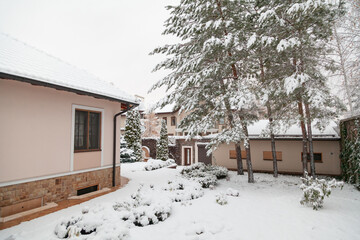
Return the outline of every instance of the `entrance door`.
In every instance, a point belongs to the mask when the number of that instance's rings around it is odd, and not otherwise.
[[[207,151],[205,147],[205,145],[197,145],[198,149],[198,162],[202,162],[206,164],[210,164],[211,166],[212,162],[212,157],[211,153],[208,157],[207,152]]]
[[[191,165],[192,159],[191,148],[184,148],[184,165],[186,166]]]

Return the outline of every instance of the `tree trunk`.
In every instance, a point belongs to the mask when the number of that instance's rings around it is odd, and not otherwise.
[[[302,102],[300,97],[298,101],[298,109],[300,117],[300,122],[302,133],[303,150],[302,155],[303,170],[303,174],[305,177],[305,172],[308,172],[307,165],[307,158],[308,160],[307,153],[307,134],[305,125],[304,120],[304,116]]]
[[[246,123],[242,123],[242,127],[245,134],[246,138],[244,142],[246,154],[246,160],[248,176],[248,183],[254,183],[254,177],[252,167],[251,157],[250,150],[250,144],[248,135],[248,131]]]
[[[237,174],[240,175],[244,175],[242,159],[241,152],[241,142],[239,142],[235,144],[236,151],[237,165]]]
[[[315,164],[314,160],[313,143],[312,136],[311,119],[309,105],[309,104],[305,102],[304,104],[305,106],[306,117],[308,136],[309,147],[310,163],[311,176],[315,178],[316,173],[315,172]]]
[[[336,45],[338,49],[338,53],[340,60],[341,71],[344,79],[344,84],[346,95],[346,96],[350,110],[351,116],[353,116],[353,107],[351,98],[350,89],[348,82],[348,78],[346,69],[345,68],[345,62],[346,60],[344,58],[342,45],[341,47],[340,42],[339,36],[337,32],[336,27],[334,27],[334,32],[336,43]]]
[[[267,104],[267,108],[269,119],[270,130],[271,146],[272,151],[273,165],[273,175],[274,177],[278,177],[278,169],[277,164],[276,151],[275,140],[275,136],[273,130],[273,119],[271,116],[272,113],[270,104],[268,102]]]
[[[276,153],[275,138],[273,130],[273,124],[272,111],[269,99],[268,99],[266,103],[268,119],[269,119],[270,136],[271,140],[271,145],[273,161],[273,175],[274,177],[278,177],[278,169],[277,164]],[[260,65],[261,75],[261,80],[264,85],[265,82],[265,76],[264,65],[262,55],[260,55],[259,61]]]

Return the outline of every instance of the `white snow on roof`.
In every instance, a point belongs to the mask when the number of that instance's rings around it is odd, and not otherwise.
[[[136,103],[135,99],[136,98],[120,90],[111,84],[100,79],[88,73],[46,53],[28,45],[3,33],[0,32],[0,72],[30,79],[45,83],[53,84],[59,86],[73,89],[108,97],[118,100],[129,101],[127,102]]]
[[[174,110],[175,104],[169,104],[160,109],[156,110],[155,109],[155,113],[170,113],[174,112]]]
[[[335,129],[338,125],[334,122],[330,122],[330,124],[324,128],[322,132],[314,126],[312,126],[312,133],[314,137],[323,137],[334,138],[338,138],[339,136],[336,130]],[[253,124],[248,126],[248,131],[250,136],[259,136],[261,135],[263,130],[268,126],[268,120],[259,120]],[[302,136],[302,132],[300,126],[294,124],[294,125],[290,126],[287,130],[280,130],[280,132],[276,133],[277,138],[278,137],[295,137]]]

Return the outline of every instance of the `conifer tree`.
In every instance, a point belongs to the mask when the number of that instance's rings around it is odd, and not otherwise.
[[[292,74],[289,74],[284,80],[284,86],[287,93],[297,104],[299,120],[303,135],[303,162],[304,174],[307,169],[307,155],[309,146],[311,172],[311,176],[315,176],[315,168],[313,152],[312,133],[312,123],[314,122],[320,126],[337,114],[334,111],[339,102],[335,97],[331,95],[324,76],[323,77],[322,70],[328,67],[323,65],[325,55],[327,51],[326,44],[332,36],[332,32],[333,26],[336,20],[343,12],[343,1],[318,1],[312,0],[306,1],[278,0],[270,1],[271,8],[260,16],[260,21],[276,21],[278,24],[275,32],[279,42],[276,48],[277,52],[284,54],[283,65],[283,69],[292,69]]]
[[[168,155],[168,137],[167,128],[165,120],[162,120],[161,123],[160,137],[158,141],[157,140],[156,151],[156,158],[165,161],[169,158]]]
[[[141,141],[141,128],[140,115],[138,111],[139,110],[132,110],[127,112],[126,118],[125,131],[124,140],[126,141],[127,147],[127,148],[132,150],[135,157],[135,161],[141,161],[142,157],[142,153],[141,146],[142,146]]]
[[[243,24],[246,20],[246,9],[248,2],[226,0],[222,1],[218,0],[205,1],[197,0],[182,0],[178,6],[171,6],[167,8],[171,11],[171,17],[166,21],[164,34],[172,34],[177,36],[183,41],[178,44],[168,45],[154,49],[153,54],[158,53],[165,54],[170,57],[156,66],[155,70],[166,69],[172,70],[170,74],[153,86],[152,90],[164,86],[171,90],[158,106],[162,107],[170,103],[176,103],[178,108],[189,113],[180,124],[181,128],[186,129],[191,137],[203,132],[212,127],[214,123],[222,118],[226,120],[227,129],[214,138],[211,145],[215,147],[222,142],[236,142],[237,158],[241,159],[240,143],[244,141],[249,182],[254,182],[251,162],[249,137],[246,127],[257,117],[254,113],[255,106],[254,95],[250,86],[251,78],[246,71],[248,53],[243,39],[248,37]],[[242,174],[242,161],[238,160],[238,173]]]

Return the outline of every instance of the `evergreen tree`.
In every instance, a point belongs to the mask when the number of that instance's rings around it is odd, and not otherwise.
[[[126,142],[127,146],[128,149],[132,150],[135,157],[135,161],[141,161],[142,157],[142,152],[141,145],[142,147],[141,140],[141,128],[140,115],[138,111],[139,110],[132,110],[127,112],[126,118],[125,133],[124,138]]]
[[[169,158],[168,147],[168,137],[167,128],[165,120],[162,120],[161,123],[160,137],[158,141],[157,140],[156,151],[156,158],[165,161]]]
[[[260,16],[260,21],[264,22],[268,21],[277,22],[276,35],[279,42],[276,49],[279,53],[284,54],[283,65],[283,69],[292,69],[292,74],[289,74],[284,80],[284,86],[287,93],[297,104],[299,120],[303,135],[303,162],[304,174],[307,169],[307,155],[309,146],[311,172],[311,176],[315,176],[315,168],[313,152],[312,133],[312,124],[315,119],[316,126],[321,126],[335,115],[334,109],[339,103],[334,96],[331,95],[322,71],[330,66],[323,64],[327,49],[326,44],[332,36],[332,31],[335,21],[343,12],[343,1],[317,1],[313,0],[305,1],[297,1],[287,0],[285,1],[275,0],[270,2],[271,8]]]
[[[178,6],[171,6],[167,8],[171,11],[171,17],[166,21],[164,34],[172,34],[177,36],[183,41],[178,44],[168,45],[155,49],[153,53],[159,53],[171,56],[156,66],[155,70],[166,69],[172,70],[170,74],[153,86],[152,90],[164,86],[172,91],[158,104],[162,107],[170,103],[176,103],[178,108],[189,113],[180,124],[181,128],[186,129],[190,137],[206,131],[222,118],[226,120],[227,129],[214,138],[211,145],[215,147],[222,142],[236,142],[237,158],[241,159],[240,143],[244,141],[249,182],[254,182],[252,170],[250,151],[250,145],[247,127],[256,117],[254,113],[255,108],[254,93],[250,87],[251,76],[247,74],[247,67],[248,53],[243,39],[248,37],[245,26],[247,15],[246,11],[248,2],[226,0],[222,1],[218,0],[205,1],[197,0],[182,0]],[[242,174],[242,161],[238,160],[238,173]]]

